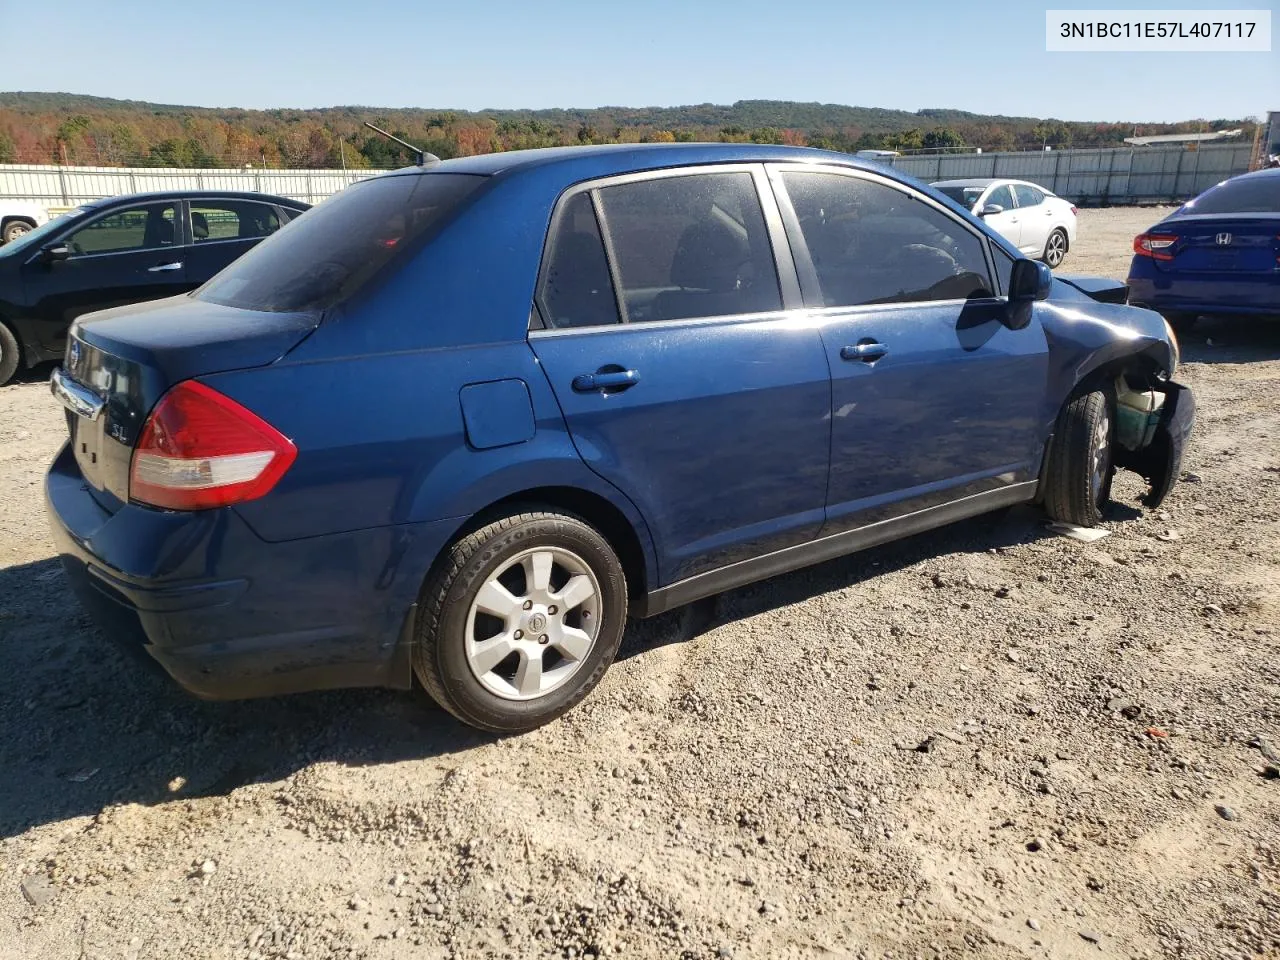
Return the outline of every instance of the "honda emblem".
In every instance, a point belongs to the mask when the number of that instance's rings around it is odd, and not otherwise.
[[[1216,244],[1224,246],[1226,245],[1230,245],[1232,241],[1232,234],[1227,232],[1226,232],[1216,234],[1215,239]]]

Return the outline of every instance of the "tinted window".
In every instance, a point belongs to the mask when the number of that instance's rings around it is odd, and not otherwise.
[[[878,183],[842,175],[798,172],[781,174],[815,268],[825,306],[832,306],[970,298],[993,295],[981,239],[957,221],[919,199]]]
[[[998,205],[1002,207],[1006,210],[1012,210],[1015,206],[1012,192],[1008,185],[1001,185],[994,188],[988,195],[984,201],[984,205]]]
[[[554,228],[543,279],[541,303],[545,321],[551,327],[573,327],[617,323],[619,318],[606,257],[590,195],[584,192],[576,195],[561,209]]]
[[[1263,213],[1280,213],[1280,176],[1272,174],[1265,176],[1248,176],[1226,181],[1213,187],[1183,207],[1179,212],[1189,214]]]
[[[73,256],[81,256],[165,247],[175,244],[176,208],[174,204],[155,204],[118,210],[98,219],[69,235],[66,239]]]
[[[212,241],[242,239],[258,239],[269,235],[279,229],[280,221],[274,208],[265,204],[251,201],[225,200],[191,200],[190,205],[191,231],[194,243],[198,244]]]
[[[1019,207],[1028,207],[1035,206],[1043,202],[1044,198],[1044,194],[1039,190],[1031,186],[1019,184],[1015,184],[1013,187]]]
[[[775,265],[753,179],[749,173],[711,173],[648,180],[603,188],[600,195],[628,322],[757,313],[781,309],[781,297]]]
[[[322,309],[352,294],[400,252],[458,210],[486,178],[462,174],[426,173],[410,175],[384,175],[354,184],[308,211],[297,223],[263,241],[212,279],[194,295],[201,299],[249,309],[275,311]]]

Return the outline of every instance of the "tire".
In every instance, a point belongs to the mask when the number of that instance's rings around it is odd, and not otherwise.
[[[1066,232],[1061,228],[1055,228],[1047,238],[1046,245],[1041,258],[1050,268],[1057,268],[1064,260],[1069,248],[1069,242]]]
[[[4,243],[8,243],[29,232],[36,226],[33,222],[23,219],[13,219],[4,224],[0,239]]]
[[[1162,315],[1174,330],[1177,334],[1185,334],[1191,332],[1195,325],[1198,319],[1198,315],[1194,313],[1180,312],[1164,312]]]
[[[21,365],[21,357],[19,344],[12,330],[0,321],[0,386],[8,383],[13,377]]]
[[[1044,480],[1044,506],[1051,518],[1057,521],[1087,527],[1100,523],[1103,508],[1109,500],[1114,471],[1113,442],[1115,420],[1114,401],[1110,393],[1096,389],[1075,396],[1066,404],[1058,417]]]
[[[536,510],[511,514],[489,523],[455,542],[424,585],[414,655],[414,672],[433,699],[462,722],[487,731],[511,735],[538,728],[573,708],[594,688],[615,658],[627,618],[627,587],[623,568],[611,546],[596,530],[573,516]],[[568,603],[555,604],[556,599],[568,596]]]

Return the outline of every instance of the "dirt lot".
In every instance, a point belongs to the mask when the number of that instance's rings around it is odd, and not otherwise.
[[[461,728],[422,696],[368,690],[233,704],[200,704],[140,670],[104,643],[71,599],[46,534],[39,484],[64,430],[41,370],[0,394],[0,825],[0,958],[875,957],[1280,956],[1280,339],[1280,327],[1215,321],[1186,340],[1183,379],[1197,390],[1201,413],[1185,479],[1159,513],[1140,508],[1137,481],[1121,476],[1105,539],[1089,545],[1051,535],[1034,509],[970,522],[727,594],[709,626],[682,612],[631,627],[617,665],[579,711],[530,736],[498,742]],[[1065,271],[1124,276],[1132,234],[1159,218],[1153,210],[1087,210]]]

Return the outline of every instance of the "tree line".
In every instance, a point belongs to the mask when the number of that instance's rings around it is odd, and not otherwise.
[[[79,165],[193,167],[388,168],[412,162],[406,151],[363,126],[366,119],[442,158],[518,149],[579,144],[713,141],[805,145],[847,152],[865,149],[950,150],[979,147],[987,151],[1121,146],[1125,136],[1188,132],[1240,127],[1251,140],[1257,122],[1253,119],[1190,120],[1179,123],[1087,123],[1038,118],[991,116],[951,110],[904,111],[787,101],[740,101],[731,105],[704,104],[685,107],[467,111],[357,107],[259,110],[183,107],[64,94],[0,93],[0,163],[65,163]]]

